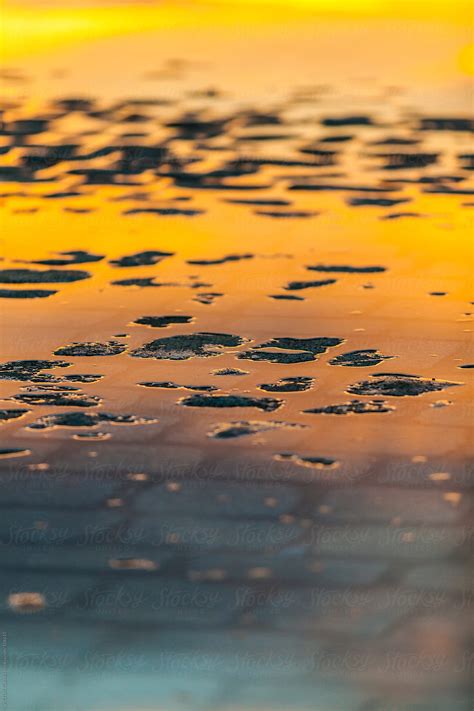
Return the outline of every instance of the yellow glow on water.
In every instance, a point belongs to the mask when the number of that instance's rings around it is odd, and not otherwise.
[[[462,49],[459,55],[459,66],[462,72],[469,75],[474,75],[474,44],[470,44]]]
[[[387,0],[315,0],[196,0],[191,4],[173,1],[154,3],[57,3],[15,2],[5,0],[2,4],[1,27],[1,52],[4,59],[57,48],[85,39],[90,40],[130,33],[154,30],[167,30],[177,27],[193,27],[197,32],[201,28],[233,24],[237,25],[260,24],[270,25],[299,21],[306,16],[336,19],[396,19],[453,22],[472,26],[472,12],[469,4],[462,0],[448,3],[438,0],[430,2],[395,2]]]

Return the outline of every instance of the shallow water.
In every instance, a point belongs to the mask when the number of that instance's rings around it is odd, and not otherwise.
[[[2,341],[1,388],[1,628],[6,649],[9,711],[101,711],[141,709],[305,709],[370,711],[469,708],[469,525],[472,411],[469,388],[472,357],[472,145],[465,77],[454,62],[436,70],[436,37],[455,55],[463,47],[464,29],[453,24],[288,16],[241,18],[243,28],[211,6],[199,19],[200,33],[181,25],[93,40],[81,37],[44,52],[18,51],[4,85],[0,167],[4,259],[0,268]],[[397,65],[389,51],[406,32],[415,40]],[[344,46],[355,46],[352,82]]]

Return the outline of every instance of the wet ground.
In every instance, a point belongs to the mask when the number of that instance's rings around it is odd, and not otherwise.
[[[39,58],[36,67],[21,57],[3,82],[0,168],[3,236],[0,288],[2,315],[1,410],[0,630],[3,636],[3,707],[9,711],[215,710],[428,711],[470,710],[470,539],[472,314],[474,296],[468,279],[472,260],[472,122],[456,77],[428,93],[388,83],[381,74],[350,87],[340,77],[320,78],[314,66],[286,68],[279,86],[265,64],[253,78],[245,68],[237,85],[223,79],[223,68],[188,56],[179,29],[175,40],[184,59],[170,61],[169,48],[156,49],[157,35],[107,40]],[[105,82],[103,74],[116,77],[111,57],[128,70],[121,87]],[[109,57],[94,83],[89,56]],[[152,82],[143,61],[157,51]]]

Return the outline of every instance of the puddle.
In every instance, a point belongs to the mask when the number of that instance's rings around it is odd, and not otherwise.
[[[31,451],[29,449],[15,448],[0,448],[0,459],[6,459],[20,457],[27,456],[31,455]]]
[[[169,207],[167,208],[132,208],[123,212],[125,216],[146,214],[164,217],[165,216],[179,216],[192,217],[203,214],[204,210],[179,208],[173,207]],[[136,264],[116,264],[116,266],[139,266]],[[154,262],[146,261],[145,264],[156,263]]]
[[[4,289],[0,288],[0,298],[19,299],[35,299],[46,298],[53,295],[57,293],[57,290],[28,289],[17,289],[13,290],[9,289]]]
[[[0,271],[0,283],[7,284],[34,284],[57,283],[70,283],[90,278],[92,276],[89,272],[78,270],[56,270],[52,269],[48,270],[16,269],[4,269]]]
[[[218,369],[211,371],[211,375],[222,376],[237,376],[248,375],[249,371],[242,370],[238,368],[221,368],[223,369]]]
[[[134,415],[124,414],[124,415],[101,412],[97,413],[68,412],[66,413],[52,414],[42,416],[27,426],[28,429],[39,430],[53,429],[57,427],[76,428],[89,427],[96,427],[102,423],[125,425],[144,425],[157,423],[158,420],[148,417],[141,417]],[[28,411],[14,411],[22,414]]]
[[[86,357],[119,355],[127,350],[127,346],[117,341],[110,341],[105,343],[94,342],[76,343],[58,348],[54,351],[54,355],[72,357],[79,356]]]
[[[170,337],[157,339],[131,352],[131,357],[176,360],[187,360],[194,357],[214,357],[223,354],[223,349],[242,345],[247,339],[229,334],[215,333],[197,333],[195,334],[170,336]]]
[[[190,323],[194,320],[192,316],[175,315],[169,316],[144,316],[137,319],[132,323],[136,324],[149,326],[155,328],[164,328],[176,324],[183,324]]]
[[[29,405],[37,406],[78,407],[85,408],[97,406],[101,403],[101,399],[97,396],[87,395],[83,393],[63,392],[31,392],[18,394],[12,397],[12,400]]]
[[[328,349],[340,345],[344,339],[334,338],[312,338],[300,339],[299,338],[275,338],[259,346],[255,346],[253,350],[242,352],[238,354],[238,358],[256,361],[266,361],[272,363],[279,363],[286,364],[307,362],[317,360],[318,355],[326,353]],[[285,353],[262,350],[267,348],[280,349],[287,351],[299,351],[295,353]]]
[[[194,296],[193,300],[204,305],[210,305],[214,304],[216,300],[225,295],[220,292],[204,292],[202,293],[198,293]]]
[[[273,456],[276,461],[288,461],[302,467],[312,468],[320,470],[332,470],[338,468],[340,463],[337,460],[325,457],[306,456],[302,456],[292,453],[281,453]]]
[[[316,265],[310,265],[305,267],[309,270],[321,272],[338,273],[356,273],[354,274],[363,273],[361,274],[370,273],[381,273],[386,271],[386,267],[376,266],[360,266],[338,265],[327,265],[320,264]]]
[[[75,264],[92,263],[98,262],[104,259],[104,255],[96,255],[83,250],[73,250],[71,251],[59,252],[59,257],[36,260],[31,261],[32,264],[36,264],[48,266],[66,266]]]
[[[87,432],[75,433],[72,438],[78,440],[95,441],[101,441],[109,439],[113,436],[109,433],[96,431],[97,432]]]
[[[349,367],[368,367],[377,365],[386,360],[394,359],[396,356],[383,355],[375,349],[363,349],[365,350],[354,351],[338,355],[330,360],[329,359],[329,364]]]
[[[260,210],[256,210],[255,214],[262,216],[278,219],[298,219],[311,218],[315,217],[319,214],[318,212],[304,211],[280,211]]]
[[[0,422],[6,422],[10,420],[14,420],[22,417],[30,411],[26,409],[0,409]]]
[[[137,383],[141,386],[149,388],[170,389],[182,389],[200,391],[207,392],[211,392],[219,390],[218,386],[211,385],[181,385],[171,381],[150,381],[148,382],[143,382]]]
[[[303,392],[311,389],[314,383],[314,378],[307,376],[294,376],[292,377],[281,378],[278,382],[272,383],[260,384],[258,387],[262,390],[269,392]]]
[[[298,291],[306,289],[315,288],[326,286],[336,283],[337,280],[333,279],[325,279],[327,280],[303,281],[291,281],[285,286],[283,288],[289,291]]]
[[[116,267],[126,268],[153,265],[157,264],[167,257],[173,256],[173,253],[169,252],[153,251],[143,251],[131,255],[127,255],[115,260],[110,260],[110,264]]]
[[[305,301],[304,297],[296,296],[297,295],[283,294],[278,294],[274,295],[270,295],[270,298],[277,300],[299,301]]]
[[[255,258],[253,254],[231,254],[221,258],[213,259],[199,259],[187,260],[187,264],[194,265],[205,266],[220,265],[231,262],[236,262]]]
[[[349,402],[304,410],[305,413],[335,415],[341,415],[383,413],[387,413],[392,411],[396,408],[390,405],[385,401],[381,399],[375,399],[368,401],[361,401],[356,399]]]
[[[65,361],[43,360],[20,360],[16,361],[11,361],[0,364],[0,380],[28,381],[41,374],[41,370],[47,370],[58,367],[63,368],[69,367],[72,364]]]
[[[372,206],[377,207],[392,207],[396,205],[405,203],[410,202],[410,198],[380,198],[360,197],[348,198],[348,204],[353,207],[368,207]]]
[[[347,388],[347,392],[357,395],[369,395],[367,396],[379,395],[400,397],[411,396],[417,396],[424,393],[437,392],[447,388],[462,385],[462,383],[438,380],[434,378],[424,378],[414,375],[392,374],[375,374],[370,376],[372,380],[367,380],[351,385]]]
[[[116,280],[110,283],[116,286],[128,286],[144,288],[151,287],[162,287],[179,286],[179,284],[172,282],[155,282],[155,277],[140,277],[138,278],[132,278],[120,280]]]
[[[251,407],[259,409],[266,412],[272,412],[278,409],[284,404],[283,400],[272,398],[260,398],[242,395],[201,395],[198,394],[183,398],[178,402],[182,405],[187,407],[220,408]]]
[[[213,427],[208,436],[215,439],[232,439],[244,436],[253,435],[261,433],[284,429],[303,429],[305,425],[280,421],[233,421],[235,422],[220,423]]]

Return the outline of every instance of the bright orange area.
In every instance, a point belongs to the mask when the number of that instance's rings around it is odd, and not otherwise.
[[[469,3],[462,0],[448,3],[443,0],[435,0],[431,2],[394,2],[390,0],[323,0],[219,0],[208,2],[201,0],[194,0],[192,4],[172,0],[155,4],[74,2],[65,5],[59,3],[13,2],[6,0],[2,5],[1,30],[1,51],[3,59],[7,59],[66,46],[79,41],[110,37],[131,33],[189,27],[196,29],[229,25],[270,25],[299,21],[305,16],[328,18],[352,18],[413,19],[427,21],[437,20],[472,25],[472,11]]]

